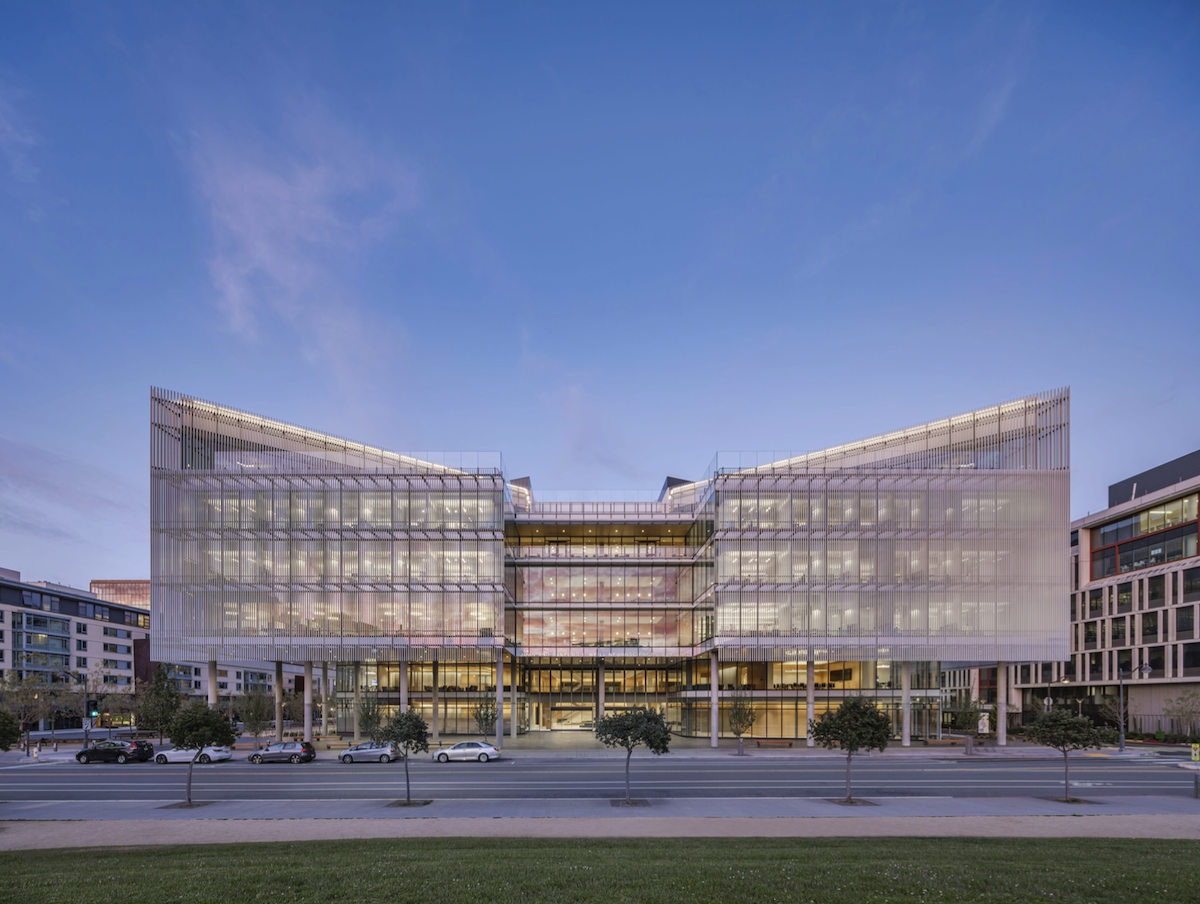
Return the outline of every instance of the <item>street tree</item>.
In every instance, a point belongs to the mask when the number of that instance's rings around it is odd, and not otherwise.
[[[13,745],[19,744],[21,735],[20,725],[16,717],[6,710],[0,709],[0,751],[8,752]]]
[[[122,690],[123,686],[108,684],[109,691],[101,700],[101,710],[107,717],[109,738],[111,738],[114,722],[119,718],[124,721],[123,717],[129,716],[132,724],[132,718],[136,712],[136,700],[131,688]]]
[[[273,725],[275,713],[274,698],[257,688],[239,697],[237,703],[237,710],[243,725],[244,731],[251,733],[254,738],[254,749],[258,749],[260,735]]]
[[[31,727],[45,716],[48,701],[45,692],[48,682],[43,674],[36,672],[27,672],[20,678],[16,670],[9,670],[7,675],[0,684],[0,704],[17,719],[20,733],[26,736],[26,754],[30,753],[28,740]]]
[[[204,701],[195,701],[190,706],[180,709],[168,727],[167,734],[172,744],[178,748],[195,748],[195,752],[189,763],[186,787],[186,801],[189,806],[192,802],[191,796],[193,769],[204,748],[208,746],[232,746],[237,736],[235,729],[218,710],[211,709]]]
[[[486,697],[474,705],[471,710],[471,715],[476,724],[478,730],[485,740],[494,735],[497,721],[497,709],[495,701],[490,697]]]
[[[1116,742],[1116,733],[1106,728],[1097,728],[1089,718],[1073,714],[1064,709],[1047,712],[1026,728],[1026,740],[1061,751],[1064,758],[1064,801],[1072,802],[1069,781],[1069,752],[1101,747]]]
[[[359,731],[376,742],[380,739],[380,732],[382,725],[382,712],[374,695],[365,696],[360,700],[359,713]]]
[[[1178,697],[1165,699],[1163,711],[1165,715],[1178,721],[1182,733],[1190,737],[1195,735],[1197,727],[1200,723],[1200,693],[1194,690],[1188,690],[1181,693]]]
[[[989,713],[989,709],[980,698],[960,698],[949,709],[951,716],[951,727],[963,733],[966,739],[965,754],[972,755],[973,743],[979,732],[979,726],[984,716]]]
[[[286,722],[292,724],[303,721],[303,695],[294,691],[284,691],[282,695],[282,705],[283,717]]]
[[[892,733],[891,720],[870,701],[863,696],[849,697],[834,711],[827,711],[810,726],[815,743],[827,749],[838,748],[846,754],[846,803],[853,803],[851,785],[851,767],[852,757],[861,750],[885,750]]]
[[[1129,697],[1125,695],[1124,704],[1124,710],[1122,710],[1120,696],[1105,696],[1099,707],[1100,717],[1108,724],[1115,724],[1119,728],[1123,725],[1129,725],[1130,707]]]
[[[594,729],[597,739],[609,747],[621,747],[627,750],[625,769],[625,805],[631,805],[630,782],[630,761],[634,749],[643,745],[654,755],[668,754],[671,737],[671,731],[662,713],[656,710],[638,707],[632,709],[607,715],[596,720]]]
[[[160,745],[167,729],[182,705],[181,696],[165,665],[160,663],[151,681],[143,686],[137,702],[138,728],[159,733]]]
[[[379,740],[392,743],[401,749],[404,761],[406,782],[406,802],[411,804],[411,787],[409,769],[409,753],[423,753],[428,752],[429,729],[427,724],[415,708],[411,707],[407,711],[397,712],[379,732]]]
[[[730,730],[737,739],[738,748],[737,755],[744,756],[743,741],[743,735],[751,730],[757,719],[758,713],[749,695],[740,691],[731,695],[731,705],[728,711],[728,722]]]

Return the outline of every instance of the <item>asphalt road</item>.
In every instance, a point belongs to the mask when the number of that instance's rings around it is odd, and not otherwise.
[[[631,771],[634,795],[653,798],[731,798],[830,797],[844,794],[844,763],[830,759],[656,759],[635,753]],[[414,792],[440,799],[491,800],[606,798],[624,790],[623,760],[517,760],[482,763],[467,762],[443,764],[415,760],[410,766]],[[1062,760],[995,760],[968,764],[958,760],[914,759],[889,761],[882,757],[857,759],[853,767],[854,795],[881,797],[1035,797],[1062,795]],[[283,763],[255,766],[238,760],[195,767],[194,788],[209,800],[369,800],[395,797],[404,786],[404,764],[343,764],[331,760],[295,765]],[[80,765],[69,763],[0,767],[0,801],[151,801],[177,798],[184,783],[187,765],[145,763]],[[1193,775],[1164,760],[1079,757],[1071,759],[1072,790],[1099,795],[1193,795]]]

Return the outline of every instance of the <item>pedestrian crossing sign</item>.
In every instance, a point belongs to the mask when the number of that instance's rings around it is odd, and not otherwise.
[[[1191,745],[1191,758],[1193,762],[1200,761],[1200,744],[1195,744],[1195,743]]]

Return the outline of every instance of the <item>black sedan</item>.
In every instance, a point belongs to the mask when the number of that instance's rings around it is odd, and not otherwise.
[[[256,764],[267,762],[285,762],[298,763],[310,761],[315,758],[316,754],[315,748],[310,741],[289,741],[271,744],[254,752],[249,758],[250,762]]]
[[[77,761],[82,764],[86,764],[90,762],[114,762],[122,764],[130,760],[145,761],[153,757],[154,749],[150,743],[145,741],[131,741],[104,740],[96,742],[80,751],[76,756]]]

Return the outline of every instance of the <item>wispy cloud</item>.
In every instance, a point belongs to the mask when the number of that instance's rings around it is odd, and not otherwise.
[[[84,523],[90,530],[103,523],[109,531],[114,523],[140,521],[146,508],[132,504],[131,499],[144,498],[144,494],[117,475],[82,461],[63,458],[45,449],[0,436],[0,533],[59,540],[80,538],[79,527]]]
[[[282,324],[294,331],[304,356],[331,368],[339,379],[349,383],[366,362],[388,353],[387,342],[352,288],[355,264],[394,229],[401,215],[417,204],[417,181],[412,169],[393,157],[378,152],[342,127],[318,106],[310,104],[289,115],[283,140],[269,140],[260,134],[207,127],[193,131],[189,158],[214,235],[209,270],[229,329],[251,342]]]
[[[616,423],[609,410],[579,383],[569,383],[549,395],[545,402],[562,418],[562,431],[563,453],[569,470],[575,471],[599,468],[628,479],[642,479],[647,475],[636,463],[636,459],[624,438],[629,430]]]
[[[1009,48],[995,57],[993,64],[983,76],[987,86],[983,92],[978,105],[974,130],[966,149],[967,156],[972,156],[980,151],[1007,115],[1014,92],[1027,73],[1029,62],[1034,49],[1038,23],[1033,21],[1026,21],[1020,27]]]
[[[820,239],[803,264],[802,269],[805,275],[812,276],[859,245],[898,227],[910,214],[913,208],[920,203],[921,195],[919,191],[910,191],[892,200],[873,204],[834,232]]]
[[[21,98],[21,94],[0,82],[0,154],[12,178],[18,182],[29,184],[36,182],[38,169],[30,160],[30,152],[41,143],[38,135],[23,120],[16,107]]]

